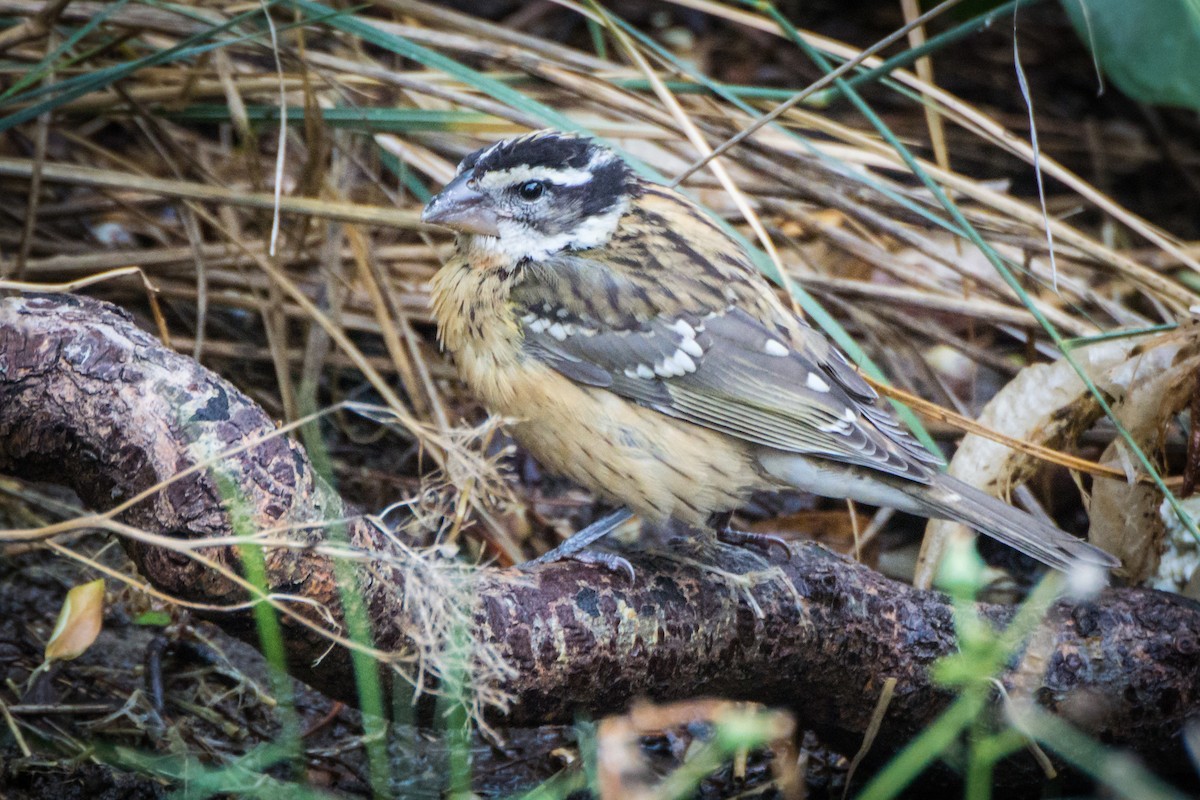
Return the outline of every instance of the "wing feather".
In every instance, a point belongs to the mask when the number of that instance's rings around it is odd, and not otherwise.
[[[823,338],[807,328],[817,345],[805,348],[785,326],[770,326],[736,305],[669,315],[662,313],[615,328],[590,318],[585,307],[555,295],[579,283],[557,280],[530,287],[534,274],[514,297],[523,329],[525,354],[540,360],[575,382],[609,390],[659,412],[770,448],[830,458],[926,483],[936,459],[898,427],[886,410],[874,405],[876,394]],[[537,298],[536,302],[521,303],[522,298]],[[577,254],[571,266],[579,267]]]

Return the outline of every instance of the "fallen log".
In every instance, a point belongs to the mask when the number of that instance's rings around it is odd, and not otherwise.
[[[292,671],[298,678],[340,700],[357,700],[347,650],[330,647],[323,629],[338,630],[343,608],[323,522],[341,519],[340,534],[357,558],[349,559],[378,649],[394,657],[385,672],[413,664],[413,653],[435,659],[440,646],[413,607],[429,599],[426,577],[439,567],[349,508],[314,474],[305,452],[244,394],[188,357],[169,350],[113,305],[69,295],[26,295],[0,298],[0,472],[71,486],[89,507],[103,512],[164,481],[166,485],[120,511],[120,524],[168,539],[126,535],[122,542],[144,576],[158,588],[188,602],[231,607],[247,598],[238,548],[218,541],[233,534],[230,509],[286,542],[264,548],[269,590],[305,599],[282,619]],[[794,546],[790,561],[769,563],[746,551],[723,551],[719,572],[693,558],[658,553],[631,554],[637,579],[571,561],[523,571],[486,568],[469,571],[469,628],[482,669],[471,676],[490,720],[515,725],[571,721],[579,711],[599,716],[623,708],[636,696],[662,701],[705,695],[756,701],[792,709],[802,726],[820,732],[833,747],[856,751],[886,679],[898,681],[872,756],[876,762],[928,725],[954,697],[930,680],[929,665],[957,649],[950,602],[941,593],[916,590],[812,544]],[[1190,773],[1180,731],[1200,708],[1200,607],[1177,596],[1143,589],[1109,589],[1090,602],[1061,601],[1052,608],[1026,651],[1001,678],[1007,690],[1067,719],[1094,738],[1136,753],[1162,775]],[[1003,761],[996,781],[1009,786],[1033,786],[1043,775],[1031,757]],[[252,613],[245,606],[209,615],[226,629],[256,644]],[[1013,615],[1008,606],[979,604],[980,615],[1002,627]],[[36,538],[39,530],[0,534]]]

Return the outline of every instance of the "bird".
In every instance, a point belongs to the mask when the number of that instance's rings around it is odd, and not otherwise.
[[[456,232],[455,248],[430,283],[439,343],[452,357],[465,384],[490,412],[510,420],[510,434],[542,465],[618,505],[619,511],[573,537],[539,561],[570,557],[630,569],[625,559],[584,549],[633,514],[653,524],[672,520],[715,531],[724,541],[769,546],[774,537],[731,529],[731,515],[753,492],[791,489],[963,523],[1056,569],[1067,570],[1082,562],[1109,569],[1121,565],[1111,554],[940,471],[941,459],[912,437],[840,351],[780,298],[740,244],[683,193],[643,178],[614,150],[586,135],[546,129],[499,141],[465,156],[448,184],[424,206],[422,221]]]

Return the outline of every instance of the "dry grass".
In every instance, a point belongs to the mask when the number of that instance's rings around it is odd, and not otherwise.
[[[8,278],[38,285],[77,281],[134,264],[159,291],[170,341],[245,384],[280,418],[293,419],[357,386],[392,412],[408,445],[443,467],[455,447],[454,425],[478,415],[451,380],[430,336],[426,283],[446,254],[444,235],[418,223],[421,200],[449,176],[457,159],[482,143],[535,126],[565,121],[603,136],[668,180],[756,120],[753,114],[707,92],[680,93],[681,82],[695,83],[619,29],[610,13],[563,3],[610,32],[609,59],[419,2],[393,0],[365,13],[301,25],[322,15],[300,4],[273,7],[274,32],[251,5],[202,4],[185,13],[135,4],[111,6],[104,21],[68,49],[25,93],[144,62],[124,77],[56,96],[53,91],[10,102],[6,113],[30,113],[49,98],[53,108],[9,130],[0,164],[7,194],[3,269]],[[974,249],[927,218],[945,216],[879,136],[799,105],[688,177],[683,187],[749,233],[790,281],[808,289],[851,327],[893,379],[951,409],[973,410],[988,391],[969,384],[1004,379],[994,368],[1042,338],[1029,311]],[[1108,247],[1091,232],[1051,218],[1056,258],[1051,262],[1041,208],[983,182],[921,162],[1001,255],[1021,270],[1029,301],[1067,336],[1173,321],[1196,297],[1163,263],[1197,268],[1190,250],[1043,155],[1039,166],[1068,188],[1050,199],[1052,208],[1092,207],[1163,255]],[[1010,153],[1032,165],[1031,147],[984,112],[902,70],[894,80],[923,94],[955,133],[972,137],[952,154]],[[515,506],[467,498],[492,553],[506,563],[526,555],[521,532],[499,518]],[[59,35],[4,42],[11,63],[37,63],[61,44]],[[413,46],[433,48],[476,68],[454,76],[399,57]],[[138,282],[113,272],[109,282],[89,288],[128,307],[147,308]],[[768,18],[703,1],[689,7],[782,37]],[[937,344],[956,350],[975,363],[964,373],[929,368],[927,358]],[[57,23],[74,29],[100,7],[76,2],[57,12]],[[37,20],[41,2],[0,2],[0,11]],[[487,80],[523,96],[521,106],[496,98]],[[820,39],[830,54],[855,59],[853,48]],[[475,467],[452,473],[461,489],[474,481]],[[281,96],[290,110],[286,127],[277,123]],[[176,58],[189,45],[214,48]]]
[[[102,296],[143,315],[168,341],[238,384],[281,421],[292,421],[346,399],[374,404],[375,413],[330,415],[332,468],[341,486],[373,509],[401,502],[445,512],[423,521],[413,543],[448,542],[471,557],[507,565],[530,557],[591,513],[592,499],[550,483],[522,462],[517,476],[478,452],[503,446],[458,384],[436,346],[428,305],[428,280],[448,254],[448,236],[418,222],[422,203],[475,147],[531,128],[569,125],[602,136],[666,182],[686,173],[682,186],[762,249],[761,262],[810,314],[818,302],[839,320],[896,385],[968,417],[1024,364],[1057,355],[1034,310],[1071,338],[1172,323],[1195,304],[1200,251],[1138,216],[1043,151],[1037,164],[1053,182],[1045,215],[1036,196],[1014,196],[1004,181],[1029,177],[1036,157],[1026,134],[1006,127],[1021,118],[994,115],[902,69],[890,78],[926,100],[924,106],[889,93],[887,122],[910,145],[929,141],[928,123],[946,155],[918,163],[1019,276],[1024,296],[1013,291],[975,247],[951,231],[947,214],[890,145],[844,106],[817,109],[804,100],[697,170],[696,164],[788,95],[734,103],[695,81],[621,26],[613,11],[563,0],[541,7],[541,17],[584,20],[558,41],[414,0],[385,0],[332,17],[308,3],[196,3],[190,6],[0,0],[0,14],[26,21],[0,34],[0,89],[13,86],[51,53],[53,65],[4,100],[0,157],[0,278],[17,291],[66,286]],[[705,0],[680,0],[663,8],[698,13],[770,54],[793,46],[766,15]],[[1149,157],[1102,132],[1088,143],[1093,160]],[[440,625],[463,616],[463,583],[456,578],[445,594]],[[805,34],[834,58],[856,59],[860,49]],[[1068,120],[1049,118],[1042,142],[1071,142]],[[31,491],[0,500],[16,508],[46,508]],[[947,169],[947,164],[989,165],[983,180]],[[940,440],[952,440],[956,429],[933,420],[928,429]],[[588,49],[585,23],[607,43],[602,54]],[[64,39],[98,16],[103,21],[63,48]],[[430,480],[439,487],[435,503],[419,496]]]

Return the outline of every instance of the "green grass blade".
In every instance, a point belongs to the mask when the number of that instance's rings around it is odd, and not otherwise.
[[[557,774],[536,787],[513,797],[509,800],[564,800],[569,797],[588,788],[586,778],[582,771],[577,769],[569,769]]]
[[[884,384],[890,383],[884,373],[832,315],[824,307],[817,299],[795,281],[784,282],[772,262],[765,253],[722,220],[717,218],[718,223],[748,251],[758,269],[777,284],[786,285],[801,308],[865,373]],[[610,12],[609,16],[628,34],[660,58],[706,87],[715,94],[746,113],[757,116],[757,110],[745,103],[720,84],[674,56],[640,31]],[[940,448],[916,415],[904,404],[892,401],[897,413],[918,439],[934,453],[941,453]],[[878,185],[873,185],[876,189],[917,213],[925,213],[918,206]],[[804,144],[811,152],[816,153],[809,142],[784,126],[775,124],[776,129]],[[861,177],[846,170],[847,174],[860,182]]]
[[[313,17],[322,17],[327,25],[357,37],[364,41],[417,62],[429,68],[441,71],[529,116],[538,119],[543,124],[564,130],[582,132],[583,128],[563,114],[523,94],[502,82],[468,67],[450,58],[376,26],[369,21],[351,15],[337,14],[333,9],[310,0],[285,0],[286,4]]]
[[[404,108],[377,108],[340,106],[321,110],[321,118],[330,127],[375,132],[407,133],[437,131],[477,133],[500,129],[503,122],[488,114],[472,111]],[[232,121],[232,112],[226,104],[195,104],[184,108],[159,112],[160,117],[179,122],[204,123],[223,123]],[[278,106],[248,105],[245,109],[247,121],[256,124],[279,123],[281,114]],[[306,109],[298,106],[289,106],[286,113],[289,124],[304,122]]]
[[[1084,346],[1110,341],[1169,332],[1178,329],[1179,325],[1175,323],[1168,323],[1159,325],[1139,328],[1115,330],[1091,336],[1070,338],[1064,340],[1069,349],[1073,349]]]
[[[482,74],[451,59],[408,40],[377,28],[366,21],[343,15],[328,21],[330,25],[431,68],[440,70],[538,120],[542,124],[569,131],[588,132],[582,127],[564,115],[522,94],[501,81]],[[877,380],[886,381],[886,377],[836,320],[807,292],[793,283],[797,302],[861,368]],[[757,267],[776,282],[782,280],[767,255],[714,215],[715,219],[748,251]],[[905,407],[898,406],[901,415],[926,446],[937,452],[937,445],[913,413]],[[642,174],[654,181],[665,181],[661,174],[618,148],[614,148]],[[310,14],[327,14],[331,9],[310,0],[285,0],[289,5]],[[630,29],[623,21],[613,17],[624,30]]]
[[[370,782],[377,796],[385,796],[390,772],[387,750],[387,719],[380,665],[371,654],[359,649],[350,649],[350,655],[363,726],[363,741]],[[373,628],[364,601],[366,594],[359,586],[361,578],[354,564],[336,556],[331,559],[347,635],[353,641],[367,648],[374,648]],[[319,421],[315,421],[299,429],[320,485],[316,491],[333,491],[334,481],[333,463],[321,433]],[[336,545],[350,545],[344,524],[337,520],[326,520],[332,523],[326,530],[327,540]],[[317,412],[313,393],[305,392],[302,396],[301,415],[308,415]],[[339,503],[333,502],[319,504],[326,509],[341,508]]]
[[[76,30],[56,48],[48,54],[10,87],[0,94],[0,103],[27,87],[39,81],[64,54],[113,14],[125,6],[129,0],[118,0],[105,6],[85,24]]]
[[[1016,721],[1023,730],[1047,748],[1056,753],[1077,769],[1099,782],[1119,796],[1131,800],[1184,800],[1188,797],[1154,775],[1135,756],[1105,747],[1079,731],[1065,721],[1036,707],[1030,707],[1017,713]]]
[[[917,736],[881,770],[874,776],[861,793],[857,794],[857,800],[889,800],[900,795],[919,775],[940,758],[942,754],[952,746],[985,706],[985,697],[979,692],[973,691],[961,695],[932,723]]]
[[[1196,540],[1200,542],[1200,533],[1194,520],[1188,515],[1151,461],[1127,429],[1117,420],[1107,399],[1072,355],[1065,339],[1036,305],[1004,261],[986,241],[939,185],[924,171],[911,153],[859,95],[839,78],[836,83],[856,107],[896,152],[908,167],[952,217],[968,240],[977,247],[1062,353],[1064,359],[1077,374],[1135,456],[1139,464],[1159,489],[1182,523]],[[806,42],[795,27],[767,0],[746,0],[747,4],[766,13],[803,52],[822,70],[831,71],[830,63],[820,52]]]
[[[253,16],[261,14],[261,9],[257,8],[237,16],[222,24],[199,32],[173,47],[153,53],[145,57],[60,82],[49,88],[59,92],[55,96],[16,112],[0,120],[0,132],[29,121],[74,99],[103,88],[144,68],[196,56],[213,49],[226,46],[240,40],[234,40],[203,44],[216,35],[230,29]],[[23,100],[34,93],[7,99],[7,103]]]
[[[894,71],[909,66],[919,59],[937,51],[966,37],[988,29],[999,20],[1014,15],[1020,6],[1029,7],[1043,0],[1012,0],[1002,5],[984,12],[975,17],[948,30],[930,37],[919,46],[910,48],[885,60],[876,67],[860,69],[859,74],[845,80],[847,89],[855,89],[887,76]],[[808,99],[807,104],[813,107],[823,108],[846,96],[845,90],[836,85],[818,92]]]
[[[420,203],[425,204],[434,195],[408,165],[391,152],[380,150],[379,154],[382,166],[398,178],[402,186],[410,192]]]

